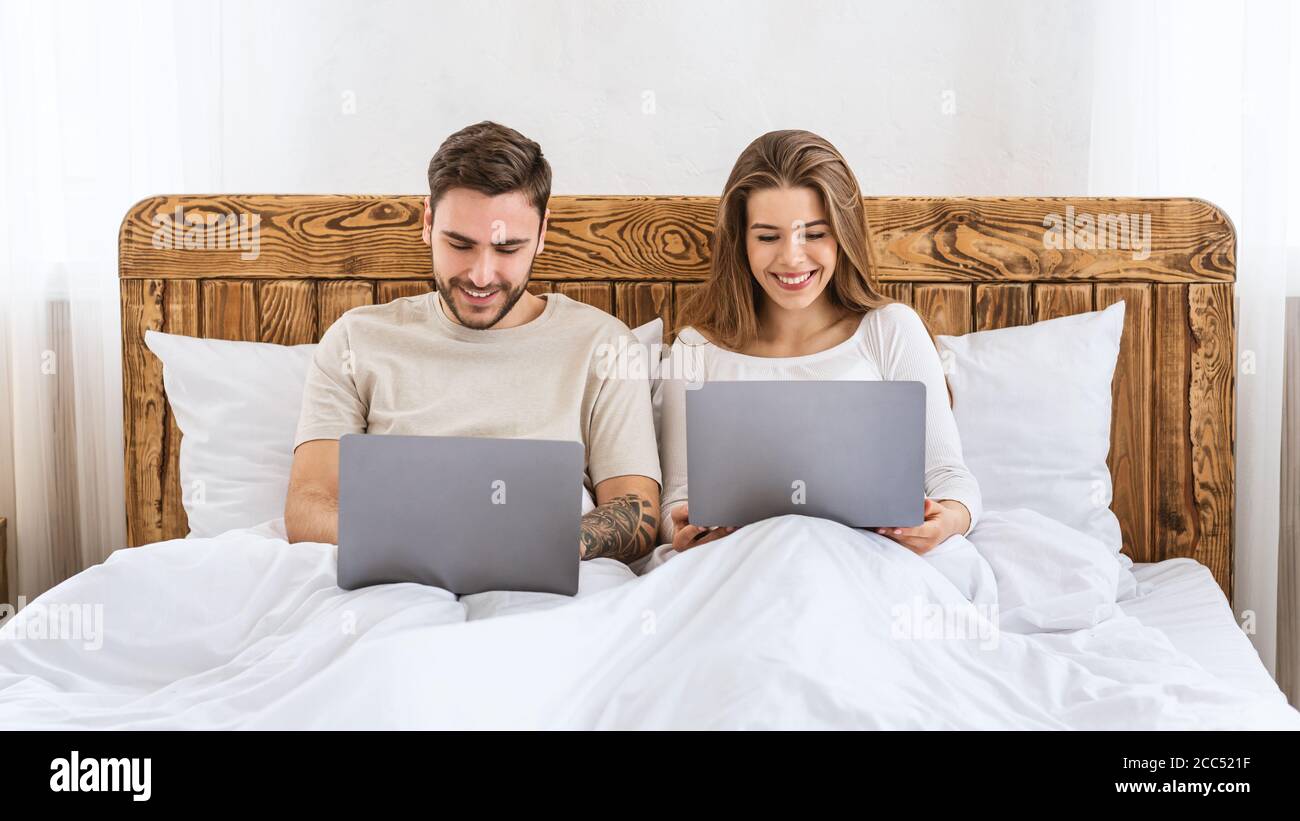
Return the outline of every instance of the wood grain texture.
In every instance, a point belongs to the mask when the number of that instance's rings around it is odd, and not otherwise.
[[[613,313],[613,296],[612,283],[606,282],[563,282],[555,284],[555,291],[577,301],[599,308],[609,313]]]
[[[982,283],[975,286],[974,309],[974,330],[982,331],[1029,324],[1032,320],[1032,308],[1030,286],[1021,284],[990,284]]]
[[[893,281],[891,282],[881,282],[877,283],[878,290],[884,295],[899,302],[912,306],[913,296],[913,285],[909,282],[903,282]]]
[[[912,306],[921,317],[926,320],[932,332],[937,335],[959,335],[971,332],[972,316],[971,287],[967,285],[957,284],[919,284],[913,286]]]
[[[1112,507],[1120,521],[1126,551],[1138,562],[1188,555],[1208,564],[1225,591],[1232,591],[1234,360],[1231,312],[1236,245],[1231,225],[1218,208],[1198,200],[876,198],[867,200],[881,293],[915,307],[936,333],[959,334],[1063,316],[1126,301],[1125,335],[1115,373],[1110,467],[1116,488]],[[433,287],[428,251],[419,238],[419,197],[254,196],[156,197],[137,204],[123,221],[119,247],[123,326],[123,380],[128,536],[134,546],[186,534],[177,458],[181,436],[165,402],[160,364],[142,343],[146,328],[199,336],[292,344],[314,341],[349,308],[430,292]],[[660,315],[670,332],[707,272],[707,245],[716,200],[702,197],[556,197],[545,251],[536,261],[530,292],[558,292],[615,314],[632,328]],[[1050,248],[1044,240],[1043,216],[1070,207],[1091,214],[1124,213],[1151,214],[1151,256],[1139,260],[1127,249]],[[153,217],[179,207],[200,217],[241,211],[260,214],[258,253],[248,258],[237,248],[153,247]]]
[[[165,415],[168,411],[163,384],[161,362],[146,347],[144,337],[145,330],[163,330],[163,280],[141,280],[121,281],[123,344],[124,450],[125,487],[128,544],[133,546],[164,540],[164,498],[163,465],[167,463]],[[179,493],[179,487],[166,486],[169,495]]]
[[[286,345],[307,344],[318,340],[317,321],[317,298],[315,286],[311,281],[282,280],[258,283],[257,293],[260,307],[259,338],[264,342]]]
[[[1119,280],[1163,282],[1232,281],[1235,270],[1235,235],[1230,220],[1213,203],[1192,199],[1077,198],[865,198],[879,278],[970,281]],[[1047,236],[1050,228],[1069,221],[1082,230],[1084,221],[1114,225],[1119,217],[1136,218],[1141,235],[1150,224],[1150,253],[1143,258],[1143,249],[1117,247],[1124,238],[1105,227],[1100,244],[1081,230],[1070,232],[1065,248],[1052,248]]]
[[[1151,560],[1183,556],[1194,558],[1209,567],[1231,602],[1232,598],[1234,503],[1235,360],[1231,287],[1224,284],[1184,285],[1156,285],[1155,289],[1154,339],[1153,492],[1155,507]]]
[[[221,279],[217,280],[203,280],[202,285],[202,318],[201,325],[202,335],[206,338],[255,341],[259,339],[259,327],[255,294],[257,282],[250,280]]]
[[[1185,285],[1155,285],[1154,290],[1154,313],[1153,372],[1155,379],[1152,422],[1153,440],[1153,497],[1155,514],[1151,551],[1137,560],[1153,561],[1157,558],[1194,557],[1199,536],[1199,524],[1193,491],[1189,396],[1191,380],[1191,335],[1188,312],[1188,293]]]
[[[375,285],[375,298],[376,304],[385,304],[395,299],[427,294],[434,290],[433,280],[429,278],[420,280],[377,281]]]
[[[181,488],[179,458],[182,435],[170,406],[165,406],[164,416],[166,423],[161,482],[162,488],[171,488],[174,492],[164,492],[162,510],[162,539],[184,538],[190,530],[182,498],[183,494],[192,496],[200,489],[192,487]],[[199,281],[174,279],[164,281],[164,308],[163,329],[166,333],[198,337],[200,330]]]
[[[1034,320],[1039,321],[1092,311],[1092,286],[1088,284],[1069,284],[1041,283],[1033,285],[1034,311]]]
[[[879,280],[974,282],[1105,280],[1163,282],[1232,281],[1235,268],[1235,236],[1229,220],[1215,205],[1196,199],[1045,198],[873,198],[864,199]],[[144,278],[207,278],[235,272],[245,278],[338,278],[409,279],[431,275],[431,257],[420,237],[421,196],[230,195],[153,197],[139,202],[127,213],[120,228],[119,257],[123,275]],[[538,280],[701,280],[707,275],[707,252],[717,201],[712,197],[553,196],[545,246],[533,269]],[[1070,233],[1070,247],[1053,248],[1048,231],[1067,216],[1096,223],[1118,215],[1150,226],[1150,253],[1119,246],[1113,230],[1102,230],[1101,248],[1082,231]],[[257,244],[176,243],[178,208],[181,221],[243,216],[249,224],[245,239],[251,239],[255,216]]]
[[[689,283],[680,282],[672,284],[672,293],[673,307],[672,311],[673,323],[666,329],[665,338],[665,344],[671,345],[675,339],[677,331],[684,320],[684,308],[703,290],[703,283]]]
[[[336,281],[326,281],[315,282],[317,296],[318,314],[318,334],[316,340],[345,312],[355,307],[373,304],[375,300],[375,288],[373,282],[348,280]]]
[[[534,276],[540,279],[588,280],[593,279],[702,279],[708,272],[708,244],[716,211],[715,197],[577,197],[552,197],[544,252],[535,263]]]
[[[1188,315],[1191,344],[1190,379],[1188,400],[1193,500],[1200,538],[1196,546],[1196,558],[1212,570],[1232,602],[1233,586],[1232,544],[1234,531],[1235,445],[1235,420],[1234,381],[1236,362],[1231,285],[1215,283],[1188,285]]]
[[[658,318],[662,320],[666,333],[672,326],[672,286],[668,283],[619,283],[615,286],[615,296],[616,316],[630,328],[634,328]]]
[[[1112,389],[1112,436],[1108,459],[1113,485],[1112,509],[1120,522],[1124,551],[1135,561],[1145,561],[1151,546],[1152,420],[1152,360],[1153,306],[1150,286],[1143,284],[1097,284],[1095,294],[1095,307],[1100,310],[1122,300],[1125,304],[1124,328]]]

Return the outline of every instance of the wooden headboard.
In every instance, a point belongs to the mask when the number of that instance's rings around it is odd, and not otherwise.
[[[1113,386],[1114,414],[1109,462],[1126,553],[1137,562],[1188,556],[1208,565],[1231,600],[1234,520],[1235,339],[1234,326],[1235,233],[1229,220],[1215,205],[1196,199],[1009,198],[867,198],[866,204],[881,287],[925,316],[935,333],[959,334],[1098,309],[1127,299],[1123,342]],[[195,336],[292,344],[313,342],[348,308],[430,290],[431,258],[420,236],[420,196],[158,196],[137,203],[123,219],[119,245],[122,311],[127,520],[130,546],[184,536],[188,531],[177,467],[180,434],[165,402],[161,364],[142,343],[146,328]],[[717,199],[707,197],[555,196],[544,251],[534,266],[534,291],[557,291],[602,308],[633,326],[661,316],[670,327],[678,303],[707,274],[707,249]],[[242,247],[237,219],[245,217]]]

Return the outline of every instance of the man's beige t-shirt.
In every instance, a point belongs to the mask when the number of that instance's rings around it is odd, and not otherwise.
[[[309,366],[294,447],[312,439],[336,439],[347,433],[356,433],[551,439],[583,442],[586,450],[586,483],[590,489],[606,479],[622,475],[638,475],[661,481],[648,381],[601,364],[613,346],[637,344],[627,327],[609,314],[560,294],[541,295],[547,303],[541,315],[524,325],[498,330],[471,330],[449,318],[437,292],[347,310],[324,334]]]

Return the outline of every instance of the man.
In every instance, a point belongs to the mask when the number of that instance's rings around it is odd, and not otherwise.
[[[431,246],[436,292],[348,310],[325,332],[309,366],[284,517],[289,541],[337,542],[339,436],[359,433],[559,439],[583,442],[586,450],[585,486],[594,491],[596,507],[581,518],[580,558],[611,557],[630,564],[652,549],[658,526],[660,472],[648,384],[645,379],[630,379],[596,365],[605,346],[635,341],[626,326],[609,314],[559,294],[533,295],[526,287],[547,226],[551,172],[538,144],[509,128],[485,120],[449,136],[433,156],[428,171],[430,194],[424,201],[423,240]]]

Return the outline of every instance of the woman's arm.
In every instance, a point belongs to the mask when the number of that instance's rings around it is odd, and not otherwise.
[[[946,383],[939,355],[921,319],[911,307],[893,303],[880,309],[881,314],[874,333],[867,335],[864,344],[878,348],[867,353],[877,356],[884,378],[894,380],[916,380],[926,385],[925,493],[927,497],[939,501],[951,514],[950,524],[965,526],[953,531],[965,535],[975,526],[982,511],[982,496],[977,480],[965,464],[955,417],[949,404]]]
[[[939,499],[938,503],[950,511],[955,518],[956,530],[964,535],[968,533],[973,527],[973,521],[968,508],[961,502],[957,500],[947,499]]]
[[[660,521],[660,538],[663,543],[672,543],[675,531],[671,510],[687,502],[687,472],[685,392],[689,383],[684,369],[689,352],[679,338],[672,346],[667,357],[661,363],[662,379],[656,389],[661,391],[661,420],[659,440],[659,454],[663,480]]]

